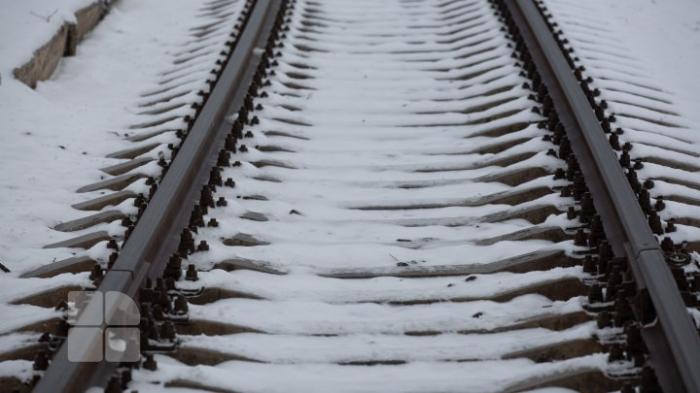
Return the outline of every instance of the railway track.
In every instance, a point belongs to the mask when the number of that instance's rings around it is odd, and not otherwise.
[[[690,314],[697,305],[697,265],[686,246],[672,241],[673,217],[660,218],[664,198],[649,194],[654,185],[636,177],[646,163],[634,160],[632,144],[619,146],[617,122],[551,17],[545,4],[477,0],[372,2],[258,0],[245,9],[245,20],[217,72],[218,79],[188,123],[171,161],[153,182],[149,203],[139,202],[138,218],[105,271],[93,272],[97,291],[125,293],[139,304],[142,362],[70,362],[67,340],[58,333],[49,334],[36,358],[37,377],[31,384],[12,386],[42,392],[81,391],[96,385],[108,390],[245,392],[310,391],[385,392],[520,392],[558,388],[584,392],[699,392],[700,339]],[[101,334],[81,337],[83,354],[101,345]],[[167,107],[170,93],[164,90],[157,105]],[[107,317],[119,314],[117,307],[107,310]],[[70,321],[79,326],[85,313]]]

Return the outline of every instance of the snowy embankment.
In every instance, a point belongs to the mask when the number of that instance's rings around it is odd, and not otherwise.
[[[186,128],[184,117],[195,113],[191,105],[203,101],[198,91],[207,89],[207,80],[229,36],[245,2],[236,0],[217,2],[215,10],[206,1],[168,0],[141,1],[122,0],[116,3],[100,25],[78,46],[76,56],[63,58],[53,76],[32,89],[13,77],[12,70],[24,64],[59,24],[71,20],[71,12],[85,5],[86,1],[38,2],[18,2],[3,8],[0,40],[0,117],[3,121],[0,136],[0,261],[10,272],[0,274],[0,309],[0,334],[61,316],[51,307],[38,307],[21,300],[39,292],[89,285],[88,273],[64,274],[49,278],[20,279],[22,274],[55,261],[85,254],[104,266],[111,250],[106,247],[107,241],[98,242],[85,251],[75,248],[44,248],[49,244],[101,230],[119,242],[124,232],[119,219],[75,230],[59,230],[58,224],[97,213],[100,209],[119,212],[118,217],[135,218],[134,195],[149,192],[145,177],[159,175],[158,159],[169,160],[171,153],[167,145],[180,143],[175,132]],[[75,192],[87,185],[115,177],[103,169],[127,161],[113,152],[143,146],[139,163],[121,173],[133,178],[122,185],[128,197],[91,211],[81,211],[70,206],[110,194],[113,190],[97,187],[91,191]],[[159,91],[168,90],[169,84],[175,84],[185,92],[169,97]],[[48,16],[44,20],[33,14]]]
[[[590,84],[601,92],[598,99],[607,102],[606,117],[613,116],[610,127],[619,134],[619,146],[629,143],[629,159],[638,162],[635,169],[637,176],[650,196],[648,210],[657,211],[665,231],[659,234],[659,240],[667,237],[673,240],[677,248],[691,252],[697,261],[700,255],[700,118],[697,111],[700,106],[700,3],[689,0],[656,0],[648,2],[595,0],[584,2],[569,0],[545,0],[544,4],[558,23],[579,61],[579,66],[585,67],[584,75],[592,78]],[[687,275],[697,277],[700,267],[696,261],[683,267]]]

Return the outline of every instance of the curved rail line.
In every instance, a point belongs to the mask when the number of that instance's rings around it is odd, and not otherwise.
[[[556,39],[536,5],[530,0],[493,0],[503,13],[521,51],[527,50],[530,62],[525,67],[536,69],[551,99],[550,103],[562,124],[591,194],[613,255],[632,271],[635,292],[626,294],[635,299],[635,315],[643,323],[642,334],[650,354],[650,362],[665,392],[700,392],[700,373],[696,373],[700,360],[700,338],[689,316],[665,256],[651,230],[644,214],[591,107]],[[272,50],[269,39],[280,22],[283,0],[257,0],[246,22],[245,27],[215,86],[159,186],[111,268],[103,278],[97,290],[103,293],[116,291],[141,301],[144,286],[159,280],[179,248],[194,248],[188,228],[201,214],[190,214],[195,201],[211,196],[201,190],[215,176],[217,161],[228,161],[219,152],[230,143],[230,132],[240,137],[242,118],[231,118],[231,114],[244,112],[251,103],[247,96],[250,86],[260,85],[255,73],[266,60],[264,56]],[[129,379],[115,382],[113,375],[120,364],[107,362],[83,363],[69,361],[68,348],[64,342],[33,391],[41,393],[56,392],[79,392],[93,386],[119,390]],[[102,334],[83,337],[82,353],[88,354],[101,344]],[[108,309],[104,319],[109,320],[123,312],[116,306]]]

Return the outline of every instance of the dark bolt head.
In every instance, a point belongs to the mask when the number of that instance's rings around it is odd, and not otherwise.
[[[220,196],[216,203],[216,206],[219,207],[227,206],[227,202],[225,198]]]
[[[614,150],[620,150],[619,137],[616,135],[618,134],[610,134],[609,138],[609,142],[611,146]]]
[[[120,393],[123,391],[122,388],[123,385],[120,378],[117,376],[112,376],[109,380],[107,385],[104,390],[104,393]]]
[[[656,376],[652,368],[647,366],[642,369],[641,378],[641,382],[642,392],[661,392],[658,383]]]
[[[224,184],[224,185],[228,187],[233,188],[235,187],[235,183],[232,178],[228,177]]]
[[[625,360],[624,359],[624,351],[621,345],[617,344],[613,344],[610,348],[608,356],[608,361],[612,362]]]
[[[94,280],[98,280],[102,278],[103,276],[103,270],[101,266],[97,264],[95,264],[92,269],[89,278],[94,281]]]
[[[68,323],[65,319],[61,319],[54,329],[54,336],[59,337],[67,337],[70,326]]]
[[[628,383],[626,383],[622,386],[621,391],[621,393],[635,393],[636,391],[632,384]]]
[[[656,211],[660,211],[664,210],[665,206],[664,200],[662,196],[658,196],[656,199],[655,207]]]
[[[157,190],[157,186],[158,187],[156,183],[154,183],[150,185],[149,190],[149,200],[154,195]],[[145,206],[144,207],[145,209]]]
[[[567,212],[567,218],[570,220],[572,220],[576,218],[578,214],[576,210],[573,206],[569,206]]]
[[[630,185],[635,193],[638,193],[641,189],[641,184],[639,183],[636,171],[633,169],[629,169],[627,173],[627,177],[630,184]]]
[[[673,241],[670,237],[664,237],[664,238],[661,242],[661,247],[663,251],[670,253],[674,251],[675,249],[675,245]]]
[[[638,198],[640,205],[640,206],[645,213],[648,213],[651,209],[651,204],[649,192],[645,189],[641,189],[639,193]]]
[[[663,227],[660,218],[656,212],[657,211],[651,210],[649,213],[648,221],[651,229],[653,233],[659,235],[663,234]]]
[[[178,294],[174,301],[174,310],[176,314],[181,315],[186,314],[188,311],[188,305],[187,301],[184,296]]]
[[[675,220],[671,218],[667,221],[665,230],[667,233],[671,233],[676,231],[675,222]]]
[[[627,152],[631,151],[633,147],[631,143],[626,141],[622,147],[623,151],[627,151]]]
[[[132,382],[132,373],[130,368],[126,368],[128,369],[122,371],[121,374],[121,379],[123,383],[128,384],[131,380]]]
[[[590,255],[587,255],[584,260],[583,263],[583,271],[587,273],[592,274],[596,273],[596,265],[593,259]]]
[[[597,323],[599,329],[601,329],[612,326],[612,318],[610,317],[610,313],[606,311],[603,311],[599,312],[596,318],[596,325]]]
[[[633,169],[636,170],[641,170],[644,166],[641,160],[640,159],[636,159],[634,162]]]
[[[605,271],[607,267],[607,263],[612,257],[612,249],[610,245],[607,241],[604,240],[599,243],[598,247],[598,251],[599,263],[603,271]]]
[[[63,300],[62,300],[58,302],[54,308],[55,310],[60,311],[66,311],[68,308],[68,304]]]
[[[603,294],[602,289],[599,285],[595,284],[596,285],[592,285],[589,289],[588,298],[589,303],[591,304],[603,302]]]
[[[118,252],[113,252],[109,255],[108,262],[108,268],[111,269],[111,268],[116,261],[118,257]]]
[[[648,179],[644,181],[644,188],[648,190],[654,187],[654,182],[652,180]]]
[[[140,207],[146,203],[145,197],[144,194],[139,193],[134,200],[133,204],[134,204],[135,207]]]
[[[153,355],[151,354],[146,354],[146,359],[143,364],[143,368],[149,370],[149,371],[153,371],[157,370],[157,363],[154,359]]]
[[[562,168],[557,168],[555,171],[554,175],[554,179],[560,179],[565,178],[566,174],[564,169]]]
[[[218,221],[214,218],[211,218],[207,224],[208,227],[218,227],[219,225]]]
[[[157,278],[156,281],[155,290],[158,291],[165,289],[165,284],[163,278]]]
[[[153,304],[151,308],[153,317],[157,321],[161,321],[165,319],[165,316],[162,309],[161,305],[156,303],[157,304]],[[153,329],[149,333],[149,337],[155,340],[159,340],[159,332],[156,327],[156,323],[152,325]]]
[[[574,238],[574,244],[578,246],[587,246],[588,242],[587,241],[587,236],[584,230],[583,229],[579,229],[576,234]]]
[[[620,157],[619,161],[621,166],[625,168],[629,168],[631,163],[629,154],[627,151],[623,151],[623,152]]]
[[[208,251],[209,249],[208,243],[204,240],[201,240],[197,247],[197,251]]]
[[[110,239],[107,244],[107,248],[114,249],[114,250],[118,250],[119,248],[117,243],[115,239]]]
[[[560,196],[563,197],[571,197],[572,195],[572,191],[570,186],[563,186],[560,192]]]
[[[603,121],[604,119],[604,111],[602,107],[598,106],[597,105],[594,109],[594,112],[599,121]]]
[[[692,291],[696,292],[700,292],[700,272],[693,273]]]
[[[47,354],[43,351],[42,351],[35,356],[33,365],[33,369],[39,371],[47,370],[49,363]]]
[[[187,268],[185,279],[189,281],[196,281],[198,280],[198,276],[197,271],[194,265],[193,264],[189,264]]]
[[[239,151],[243,153],[248,152],[248,149],[246,145],[242,145],[239,147]]]
[[[166,320],[161,326],[160,333],[161,338],[165,339],[166,340],[171,341],[175,340],[175,330],[174,326],[171,322]]]

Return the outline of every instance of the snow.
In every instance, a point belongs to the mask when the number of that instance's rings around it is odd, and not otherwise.
[[[451,302],[399,306],[370,303],[344,304],[331,304],[315,301],[273,301],[242,299],[225,299],[204,306],[190,305],[190,315],[191,319],[222,322],[270,333],[297,334],[334,334],[367,333],[403,334],[413,332],[456,331],[478,331],[509,327],[532,320],[582,311],[582,299],[574,298],[568,301],[551,301],[543,296],[531,294],[521,296],[504,303],[491,301]]]
[[[409,359],[413,361],[457,361],[495,359],[511,356],[519,352],[552,345],[560,345],[568,341],[591,339],[596,330],[592,322],[561,331],[553,331],[545,329],[527,329],[487,334],[455,334],[447,333],[436,336],[414,336],[363,334],[357,334],[338,336],[312,336],[276,335],[253,333],[219,336],[184,336],[181,346],[184,350],[193,348],[213,351],[268,363],[340,363],[378,361],[401,361]]]
[[[206,83],[206,78],[230,29],[225,24],[214,28],[214,34],[202,42],[192,38],[189,29],[217,17],[196,13],[201,4],[186,1],[166,2],[139,2],[127,0],[117,3],[99,27],[79,46],[77,56],[63,59],[55,75],[32,90],[12,78],[5,78],[0,88],[0,100],[8,104],[0,107],[5,126],[0,137],[0,154],[4,170],[0,176],[0,182],[3,226],[0,230],[0,259],[14,274],[77,254],[75,249],[41,249],[44,245],[98,230],[105,230],[119,239],[124,229],[115,222],[71,233],[64,233],[51,229],[58,223],[86,216],[91,213],[71,209],[70,205],[106,194],[104,190],[77,194],[76,189],[107,177],[100,169],[124,161],[105,157],[115,151],[147,144],[157,146],[144,156],[154,158],[171,155],[165,145],[178,141],[172,130],[184,127],[183,116],[193,112],[188,104],[200,100],[195,93]],[[143,91],[164,90],[161,80],[188,90],[187,94],[170,100],[168,109],[162,104],[144,108],[148,101],[161,100],[165,93],[147,94]],[[161,171],[154,161],[134,169],[129,173],[153,176]],[[128,200],[106,208],[133,215],[137,209]],[[87,253],[104,262],[108,251],[99,243]],[[147,134],[151,132],[161,132],[146,141],[133,143],[124,136]],[[128,186],[127,190],[138,193],[148,190],[142,178]],[[202,55],[195,64],[182,62],[193,53]],[[239,11],[242,3],[234,2],[222,10]],[[159,23],[142,23],[143,20],[157,20]],[[189,77],[183,79],[183,69]]]
[[[156,356],[160,370],[156,372],[139,372],[134,377],[134,388],[144,392],[157,392],[162,390],[164,381],[196,381],[204,386],[221,388],[233,391],[260,392],[382,392],[393,393],[397,392],[414,393],[430,391],[487,393],[507,391],[523,384],[537,385],[552,378],[602,369],[606,361],[604,355],[592,355],[585,357],[549,363],[536,363],[526,359],[498,360],[474,362],[413,362],[401,365],[351,366],[324,364],[265,364],[233,361],[220,364],[215,367],[207,366],[187,367],[164,356]],[[548,392],[566,392],[566,390],[553,390]]]
[[[195,289],[199,287],[220,289],[239,292],[259,298],[279,300],[291,299],[308,300],[319,300],[330,303],[357,302],[393,302],[459,300],[485,298],[507,294],[524,287],[540,285],[568,278],[584,279],[585,275],[578,266],[568,268],[557,268],[544,272],[476,274],[465,277],[433,277],[413,278],[379,277],[368,279],[354,279],[350,280],[318,276],[313,274],[303,273],[277,275],[246,270],[238,270],[227,272],[217,269],[200,273],[200,280],[196,282],[183,282],[178,285],[182,288]]]
[[[0,361],[0,378],[7,377],[13,377],[18,379],[23,382],[27,382],[31,379],[34,374],[32,367],[32,362],[27,360],[7,360],[5,361]]]
[[[8,0],[3,0],[0,6],[3,10],[0,14],[0,63],[0,74],[3,84],[13,79],[12,74],[13,69],[23,65],[31,59],[34,52],[49,41],[64,23],[75,23],[76,19],[74,13],[80,9],[96,2],[95,0],[53,0],[49,2],[42,0],[24,0],[20,1]]]
[[[216,218],[220,226],[199,229],[195,240],[206,240],[211,250],[194,254],[187,260],[201,269],[199,282],[178,282],[181,288],[225,291],[221,299],[190,307],[191,319],[250,330],[241,334],[182,336],[184,349],[204,349],[263,362],[228,361],[212,366],[190,366],[157,354],[158,371],[136,370],[130,389],[162,392],[166,383],[191,382],[219,390],[255,392],[424,392],[484,392],[534,388],[544,381],[583,372],[611,370],[604,353],[551,362],[535,362],[522,357],[521,351],[591,339],[600,333],[590,320],[562,330],[522,327],[537,320],[586,312],[583,296],[559,301],[526,291],[533,286],[588,277],[578,266],[541,271],[440,275],[442,269],[484,266],[528,254],[567,259],[579,249],[568,240],[508,239],[508,235],[539,227],[565,230],[579,224],[562,214],[574,201],[560,197],[556,188],[566,183],[549,175],[564,164],[546,153],[552,146],[536,123],[540,120],[497,22],[484,0],[464,1],[441,10],[433,2],[299,1],[265,98],[256,98],[258,125],[247,127],[255,136],[241,140],[249,150],[232,155],[243,164],[223,169],[222,177],[235,179],[236,188],[219,187],[214,198],[224,197],[229,205],[211,210],[205,219]],[[33,0],[14,7],[0,17],[1,118],[6,119],[0,139],[1,197],[0,259],[13,273],[0,275],[0,314],[13,316],[0,323],[0,352],[20,348],[36,339],[36,333],[14,333],[21,327],[61,316],[60,311],[15,302],[29,295],[70,285],[88,285],[87,274],[62,275],[47,279],[19,279],[20,273],[78,253],[77,249],[42,249],[43,245],[103,229],[119,240],[124,230],[117,221],[70,233],[53,230],[54,225],[92,213],[71,209],[69,205],[105,194],[104,190],[76,194],[78,188],[108,177],[98,169],[124,161],[106,156],[116,151],[141,146],[153,147],[143,156],[154,160],[129,172],[142,177],[158,175],[157,157],[171,158],[166,145],[178,141],[173,130],[182,129],[222,45],[236,18],[229,16],[206,41],[195,40],[189,28],[218,18],[200,10],[202,3],[179,0],[122,0],[78,49],[77,57],[62,60],[58,73],[32,91],[9,76],[8,70],[21,64],[80,3],[66,0],[49,6]],[[687,0],[653,0],[643,8],[632,2],[547,0],[625,132],[621,140],[634,142],[633,158],[647,159],[639,177],[656,179],[653,196],[670,194],[700,199],[698,170],[668,167],[667,162],[691,164],[697,159],[699,85],[695,76],[700,38],[699,5]],[[694,205],[668,200],[661,217],[700,218]],[[0,375],[32,376],[30,361],[1,361]],[[242,269],[226,271],[212,267],[228,261],[241,261],[275,273]],[[674,240],[700,239],[700,229],[679,224]],[[247,234],[263,243],[256,245],[226,245],[235,234]],[[103,241],[84,252],[102,263],[109,252]],[[105,208],[133,216],[136,210],[130,200]],[[546,191],[515,203],[499,203],[499,197]],[[407,363],[366,366],[337,363],[396,360]],[[16,43],[8,38],[38,23],[42,26]],[[491,181],[520,169],[527,180]],[[341,271],[380,277],[351,279],[330,277]],[[125,188],[135,194],[148,189],[143,178]],[[44,13],[60,9],[47,23],[27,12]],[[410,271],[436,273],[431,276],[395,277]],[[227,6],[235,16],[243,3],[234,1]],[[569,390],[551,388],[532,391],[552,393]],[[528,210],[530,214],[515,219],[511,215]],[[317,18],[323,22],[310,25],[305,20]]]
[[[79,46],[77,56],[64,59],[52,79],[39,84],[34,91],[14,79],[6,78],[0,88],[0,100],[11,104],[0,107],[5,124],[0,143],[2,162],[5,169],[0,176],[2,205],[7,207],[3,214],[3,225],[0,237],[0,257],[11,271],[21,272],[71,255],[70,250],[41,249],[44,245],[75,236],[55,231],[50,228],[62,221],[86,215],[70,208],[71,204],[87,199],[88,195],[76,195],[75,190],[104,176],[98,169],[119,162],[104,157],[116,149],[130,147],[120,134],[140,117],[131,109],[143,86],[152,83],[157,71],[168,59],[161,46],[169,44],[158,37],[183,37],[181,23],[170,23],[160,31],[138,22],[142,18],[162,12],[162,6],[154,2],[141,3],[126,1],[118,3],[97,29]],[[187,5],[182,2],[179,7],[172,7],[173,15]]]
[[[633,146],[630,155],[632,159],[641,159],[645,167],[637,172],[640,180],[653,179],[656,186],[650,190],[652,198],[659,196],[676,201],[667,203],[660,215],[663,220],[676,219],[687,222],[699,218],[697,192],[700,187],[698,146],[700,142],[700,118],[697,111],[700,99],[697,71],[700,65],[700,4],[690,0],[671,1],[665,0],[623,1],[592,0],[584,3],[567,0],[545,0],[545,4],[559,24],[586,69],[585,74],[594,78],[593,85],[601,90],[601,99],[607,100],[609,113],[615,113],[616,121],[612,127],[621,127],[625,133],[620,137],[621,144],[630,141]],[[700,240],[700,229],[692,225],[677,225],[678,231],[663,236],[670,236],[676,243]]]
[[[535,387],[552,373],[560,375],[608,368],[604,355],[597,354],[553,363],[534,363],[523,357],[521,351],[591,339],[598,333],[593,321],[580,322],[586,301],[582,296],[558,301],[528,291],[531,287],[588,278],[578,266],[516,273],[468,274],[463,272],[531,253],[554,259],[570,256],[578,249],[569,241],[507,237],[524,229],[565,228],[579,225],[562,214],[573,202],[552,188],[566,183],[549,175],[563,163],[546,153],[552,146],[536,123],[541,120],[514,63],[498,23],[483,1],[465,2],[439,16],[431,3],[337,1],[318,3],[300,1],[291,17],[291,26],[264,97],[255,99],[257,124],[244,129],[254,135],[239,141],[248,148],[231,155],[240,165],[224,168],[221,176],[235,180],[235,188],[218,187],[214,198],[224,197],[228,205],[209,210],[205,221],[215,217],[219,226],[200,228],[194,238],[206,241],[210,250],[190,255],[187,261],[200,269],[198,282],[179,281],[179,288],[206,290],[201,304],[189,304],[189,318],[209,335],[182,336],[182,356],[191,351],[213,351],[231,359],[251,359],[259,362],[229,361],[210,366],[187,366],[163,355],[157,372],[137,371],[134,387],[146,391],[202,384],[214,390],[257,392],[292,391],[404,392],[423,391],[502,391],[527,381],[519,390]],[[560,330],[525,327],[561,317],[573,326]],[[525,179],[506,182],[490,180],[522,169]],[[544,210],[542,218],[513,218],[514,212]],[[315,25],[298,10],[306,8],[324,22]],[[362,366],[347,362],[406,362],[406,364]],[[499,203],[499,198],[530,194],[515,202]],[[361,278],[338,278],[349,272]]]
[[[86,250],[43,247],[48,244],[104,229],[119,241],[124,231],[118,220],[74,232],[62,232],[53,229],[57,224],[96,213],[73,209],[70,205],[108,194],[105,190],[77,193],[78,188],[110,177],[99,169],[125,161],[107,157],[110,153],[147,144],[155,147],[143,156],[152,159],[171,157],[166,145],[178,141],[173,131],[184,126],[183,117],[195,111],[189,105],[202,100],[196,93],[206,86],[206,79],[235,24],[235,14],[241,11],[244,1],[226,2],[214,12],[201,11],[206,1],[170,0],[122,0],[114,3],[111,11],[78,47],[76,56],[62,59],[55,74],[32,90],[14,78],[10,71],[27,61],[35,49],[44,44],[62,22],[73,20],[72,12],[91,2],[83,0],[39,1],[4,1],[0,15],[0,118],[4,119],[0,139],[0,222],[0,262],[12,272],[0,274],[0,334],[7,334],[34,324],[61,317],[63,313],[50,307],[39,307],[20,300],[28,296],[70,286],[91,287],[87,273],[59,275],[51,278],[20,278],[21,274],[52,262],[77,255],[86,255],[104,264],[111,251],[103,241]],[[0,362],[0,373],[25,378],[28,361]],[[28,344],[25,335],[9,334],[2,337],[2,348]],[[130,174],[154,176],[161,172],[155,161],[131,170]],[[137,210],[129,198],[117,205],[104,208],[134,216]],[[209,37],[199,40],[190,29],[212,23]],[[134,194],[148,191],[144,178],[130,184],[126,189]],[[156,92],[173,86],[186,92],[168,100],[164,99],[170,92]],[[51,15],[48,22],[33,15]],[[126,136],[136,136],[137,142],[131,142]],[[145,140],[152,133],[156,136]]]
[[[646,65],[665,90],[673,93],[673,100],[676,110],[695,121],[696,127],[700,119],[697,108],[700,104],[700,80],[697,75],[700,64],[700,3],[692,0],[646,0],[642,2],[629,0],[604,2],[608,12],[614,19],[631,51]]]

